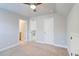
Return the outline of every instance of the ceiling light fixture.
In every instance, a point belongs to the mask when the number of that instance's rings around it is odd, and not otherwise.
[[[31,3],[30,8],[32,8],[34,11],[36,8],[36,6],[32,4]]]
[[[31,6],[29,7],[32,9],[33,9],[34,12],[36,12],[36,7],[41,4],[43,3],[23,3]]]

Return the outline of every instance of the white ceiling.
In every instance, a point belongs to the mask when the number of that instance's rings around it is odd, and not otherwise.
[[[33,12],[33,10],[27,5],[20,3],[1,3],[0,6],[0,8],[2,8],[16,13],[29,17],[37,15],[47,14],[51,13],[55,13],[56,12],[62,15],[67,16],[67,15],[72,7],[74,5],[70,3],[71,4],[65,3],[56,3],[58,4],[52,3],[44,3],[38,6],[37,7],[37,12]]]
[[[70,11],[72,8],[74,4],[70,3],[57,3],[56,6],[56,12],[64,16],[67,16]]]

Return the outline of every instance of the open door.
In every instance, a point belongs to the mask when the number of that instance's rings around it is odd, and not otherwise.
[[[22,20],[19,20],[19,40],[21,41],[25,41],[26,39],[26,21]]]

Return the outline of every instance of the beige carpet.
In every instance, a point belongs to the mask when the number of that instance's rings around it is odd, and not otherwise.
[[[19,43],[21,44],[13,48],[11,48],[5,51],[1,52],[0,51],[0,56],[68,56],[68,52],[66,48],[62,48],[51,45],[45,44],[35,43],[31,42],[25,43],[21,42],[23,43]]]

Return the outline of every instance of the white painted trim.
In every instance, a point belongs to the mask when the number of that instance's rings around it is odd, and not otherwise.
[[[60,47],[64,48],[68,48],[69,47],[65,46],[59,44],[51,43],[39,41],[36,41],[37,43],[48,44]]]
[[[9,49],[19,45],[19,43],[17,43],[12,45],[11,45],[4,48],[1,48],[0,51],[1,52]]]
[[[65,45],[55,44],[53,45],[64,48],[68,48],[69,47]]]

